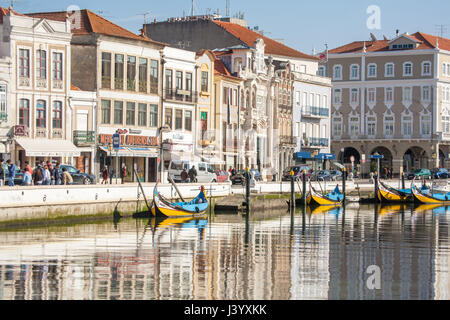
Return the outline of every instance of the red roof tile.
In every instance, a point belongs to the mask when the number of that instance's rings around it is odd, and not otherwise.
[[[11,9],[3,8],[5,7],[0,7],[0,24],[4,23],[3,22],[3,17],[8,15],[10,11],[15,15],[24,16],[24,15],[17,12]]]
[[[298,58],[315,60],[319,60],[317,57],[308,55],[296,50],[289,47],[281,43],[266,37],[258,33],[240,25],[228,22],[213,20],[212,21],[229,33],[243,42],[250,47],[253,47],[256,40],[260,38],[264,39],[265,47],[265,52],[268,54]]]

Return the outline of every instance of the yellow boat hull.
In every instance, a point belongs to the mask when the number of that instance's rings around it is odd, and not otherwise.
[[[187,211],[178,210],[164,206],[160,203],[159,207],[154,204],[152,206],[151,210],[152,214],[156,216],[161,214],[167,217],[194,217],[204,214],[202,213],[191,214],[185,212]]]
[[[450,201],[447,201],[434,198],[428,195],[422,193],[415,188],[412,188],[412,192],[415,202],[423,204],[450,204]]]
[[[384,187],[380,182],[378,185],[377,192],[377,196],[378,200],[382,203],[398,203],[396,202],[402,203],[409,202],[410,197],[397,194]]]

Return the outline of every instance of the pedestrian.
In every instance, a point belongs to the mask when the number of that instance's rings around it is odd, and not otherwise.
[[[182,183],[186,183],[188,179],[188,174],[185,167],[183,167],[183,169],[180,175],[181,181]]]
[[[108,184],[108,166],[105,166],[102,171],[102,176],[103,180],[102,180],[101,184]]]
[[[121,182],[123,184],[124,184],[124,180],[127,175],[127,168],[124,162],[122,165],[122,167],[120,172]]]
[[[23,169],[23,175],[22,184],[23,186],[27,186],[31,185],[32,181],[32,176],[30,172],[27,167],[27,162],[28,164],[27,160],[25,163],[25,167]],[[29,165],[28,166],[29,168]],[[31,170],[31,167],[30,168]]]
[[[188,173],[188,174],[190,178],[190,182],[196,182],[197,170],[196,172],[195,165],[193,165],[190,169]]]
[[[0,187],[3,186],[4,186],[5,180],[5,174],[4,163],[4,159],[1,158],[0,161]]]
[[[62,170],[62,184],[65,185],[72,185],[73,181],[73,179],[72,177],[65,167],[63,167]]]
[[[60,163],[57,163],[54,169],[54,175],[55,181],[55,185],[61,185],[62,174],[61,172]]]
[[[231,171],[231,177],[235,175],[236,175],[237,172],[235,168],[233,166],[233,169]]]
[[[45,165],[44,167],[43,174],[43,180],[42,184],[45,185],[50,185],[51,183],[51,177],[50,172],[48,166],[49,165]]]
[[[33,182],[34,180],[34,185],[42,185],[43,181],[43,169],[39,163],[34,170],[32,176]]]
[[[16,171],[16,167],[14,163],[12,163],[10,159],[8,161],[7,159],[8,173],[9,178],[8,183],[8,185],[12,187],[14,186],[14,182]]]
[[[25,164],[24,171],[29,173],[30,177],[33,173],[33,170],[29,164],[29,161],[25,161]]]

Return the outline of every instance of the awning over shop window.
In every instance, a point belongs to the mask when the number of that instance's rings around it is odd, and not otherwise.
[[[141,157],[158,158],[158,154],[156,150],[154,148],[138,147],[120,147],[117,155],[120,157]],[[103,146],[100,146],[100,149],[105,152],[110,156],[110,152],[107,147]],[[113,149],[111,155],[116,157],[116,153]]]
[[[25,155],[28,157],[79,157],[81,153],[75,145],[71,141],[67,140],[50,139],[38,138],[34,139],[30,138],[16,138],[15,140],[25,151]]]

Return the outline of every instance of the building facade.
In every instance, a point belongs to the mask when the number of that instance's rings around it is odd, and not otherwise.
[[[367,159],[375,153],[382,154],[381,169],[386,168],[396,176],[413,169],[422,168],[448,167],[450,139],[449,116],[450,104],[449,91],[449,61],[450,39],[434,37],[420,32],[411,35],[406,33],[390,39],[353,42],[329,51],[328,63],[321,66],[320,72],[327,72],[332,78],[333,89],[332,106],[332,152],[337,153],[339,159],[349,166],[356,166],[361,174],[365,175],[374,170],[376,164]]]

